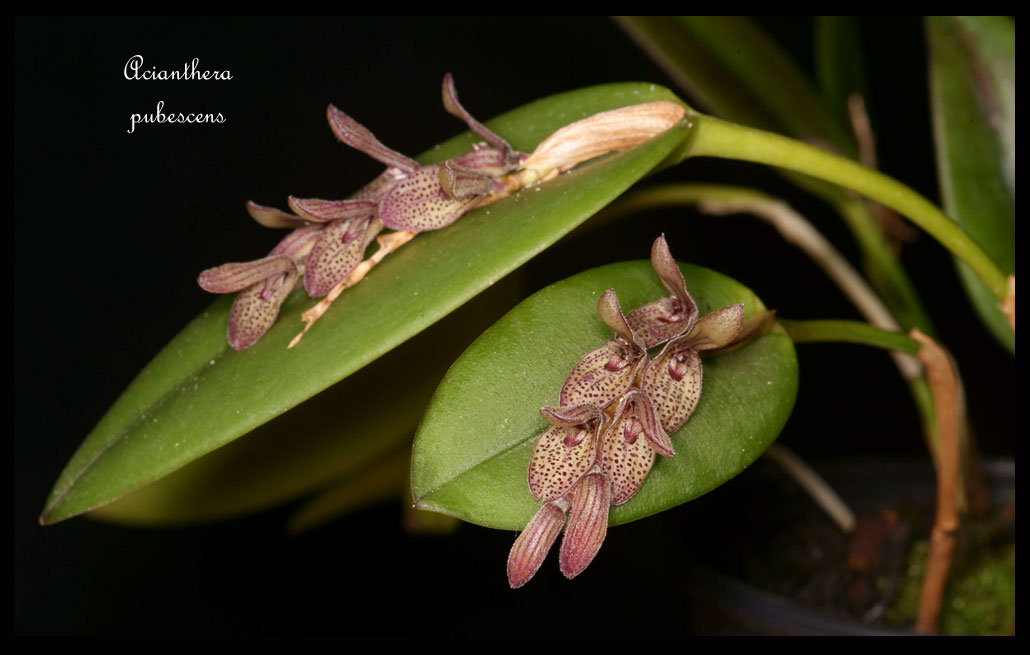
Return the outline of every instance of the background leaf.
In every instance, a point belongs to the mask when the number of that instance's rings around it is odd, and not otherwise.
[[[298,292],[285,302],[276,325],[252,348],[236,353],[225,344],[224,328],[231,297],[221,298],[183,330],[139,375],[73,456],[52,491],[40,520],[51,523],[96,507],[160,477],[246,433],[362,367],[449,313],[571,230],[659,164],[683,140],[684,130],[677,127],[638,147],[582,167],[551,182],[471,213],[450,229],[423,234],[375,268],[362,283],[349,290],[292,351],[284,347],[300,328],[299,314],[313,302]],[[655,100],[677,100],[669,91],[651,84],[609,84],[542,99],[487,123],[520,150],[528,150],[559,127],[599,111]],[[467,150],[475,139],[466,133],[433,150],[419,161],[433,163]]]
[[[804,138],[819,138],[852,156],[855,150],[853,138],[841,122],[827,108],[812,85],[783,50],[763,33],[748,18],[723,16],[682,16],[676,17],[634,16],[617,18],[618,23],[663,69],[675,81],[699,100],[702,107],[738,123]]]
[[[815,59],[819,90],[826,104],[841,125],[848,125],[850,121],[847,104],[849,95],[859,92],[869,104],[868,91],[858,20],[853,16],[820,16],[815,19]]]
[[[1015,221],[1014,203],[1015,181],[1015,29],[1013,20],[1006,17],[931,17],[926,20],[929,48],[931,99],[939,178],[944,208],[995,260],[1005,273],[1015,273]],[[961,280],[977,312],[996,340],[1013,354],[1015,349],[1014,333],[997,307],[996,299],[965,265],[957,264]]]
[[[417,505],[490,527],[521,530],[538,508],[527,487],[527,466],[536,438],[548,426],[539,414],[540,406],[554,404],[565,376],[581,355],[611,338],[610,332],[596,315],[596,299],[605,289],[614,288],[625,310],[666,295],[648,261],[634,261],[592,269],[545,288],[519,305],[475,342],[453,366],[435,394],[417,434],[412,461],[412,486]],[[776,438],[791,412],[797,389],[797,364],[791,341],[779,328],[732,353],[704,358],[702,398],[692,418],[672,436],[678,456],[670,460],[659,458],[639,493],[624,505],[612,509],[610,520],[615,525],[647,516],[699,496],[743,471]],[[748,314],[764,308],[756,296],[736,281],[699,266],[681,265],[687,285],[703,314],[730,304],[743,303]]]

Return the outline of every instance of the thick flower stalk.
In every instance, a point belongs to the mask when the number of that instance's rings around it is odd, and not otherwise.
[[[560,569],[569,579],[581,573],[597,554],[606,535],[609,508],[627,502],[638,492],[659,455],[670,458],[676,455],[670,435],[687,421],[700,400],[702,375],[700,352],[729,346],[737,339],[744,321],[743,305],[727,306],[698,319],[698,310],[662,235],[652,247],[652,265],[670,295],[623,314],[613,290],[606,291],[598,301],[598,315],[615,333],[613,340],[583,356],[568,375],[559,394],[559,407],[544,406],[540,413],[552,426],[538,437],[529,463],[528,488],[541,507],[517,539],[509,555],[507,570],[510,586],[518,588],[534,576],[559,534],[565,529],[559,556]],[[652,361],[647,351],[661,345],[665,346]]]
[[[360,281],[377,262],[420,232],[447,228],[470,210],[550,178],[586,160],[608,152],[629,148],[666,130],[685,116],[682,106],[667,102],[650,103],[597,114],[567,126],[545,139],[531,156],[514,150],[507,141],[478,121],[460,104],[451,74],[445,75],[442,90],[444,109],[463,120],[481,140],[469,152],[427,167],[383,144],[366,128],[331,104],[326,112],[329,124],[337,139],[386,165],[386,171],[347,200],[288,198],[293,214],[248,203],[251,216],[265,227],[294,229],[267,257],[253,262],[227,264],[204,271],[197,280],[203,289],[216,293],[238,293],[229,317],[228,342],[239,351],[253,345],[274,323],[281,305],[301,280],[309,296],[323,299],[304,314],[305,332],[328,308],[342,290]],[[379,251],[365,260],[365,251],[374,239],[379,242]],[[394,232],[378,237],[385,228]]]

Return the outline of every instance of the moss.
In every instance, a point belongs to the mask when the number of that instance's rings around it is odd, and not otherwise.
[[[958,562],[949,578],[940,620],[941,633],[953,635],[1006,635],[1012,633],[1015,613],[1015,547],[1011,543],[1001,547],[980,549],[977,555],[965,562]],[[910,625],[914,622],[918,606],[922,579],[925,568],[929,548],[927,540],[921,540],[912,545],[909,553],[905,571],[894,602],[886,614],[887,621],[896,625]]]

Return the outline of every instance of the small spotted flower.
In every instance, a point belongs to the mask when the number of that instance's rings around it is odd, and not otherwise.
[[[671,295],[623,314],[613,290],[606,291],[598,301],[598,314],[615,333],[615,339],[583,356],[565,379],[558,407],[543,406],[540,414],[552,425],[538,438],[530,460],[528,479],[530,491],[542,506],[516,540],[509,555],[507,570],[511,588],[520,587],[535,575],[558,535],[565,529],[559,556],[560,569],[569,579],[581,573],[594,558],[605,538],[610,507],[626,503],[638,492],[654,464],[656,454],[671,458],[676,455],[669,435],[685,423],[700,399],[702,370],[699,352],[728,346],[741,339],[744,305],[727,306],[698,319],[698,309],[662,235],[652,247],[652,266]],[[666,344],[656,359],[650,361],[646,349]],[[770,312],[746,332],[751,335],[772,317]]]
[[[245,349],[257,341],[274,322],[283,301],[293,290],[304,273],[306,258],[321,235],[321,227],[275,209],[248,202],[248,210],[256,221],[268,227],[295,227],[265,258],[245,263],[231,263],[203,271],[198,278],[199,285],[207,291],[215,293],[239,293],[230,311],[227,334],[229,344],[236,350]]]
[[[655,240],[652,247],[651,258],[652,265],[664,287],[669,291],[672,295],[636,308],[627,314],[626,319],[633,331],[638,334],[645,348],[652,348],[680,335],[695,324],[698,314],[698,308],[687,290],[681,273],[673,258],[663,234]]]
[[[560,393],[560,405],[567,406],[585,403],[592,403],[603,408],[619,397],[630,388],[640,369],[646,362],[646,350],[623,314],[614,290],[610,289],[602,294],[598,301],[597,310],[601,318],[616,334],[613,340],[583,356],[568,375]]]
[[[634,389],[621,398],[610,426],[602,438],[599,459],[599,470],[612,482],[611,506],[623,504],[636,494],[653,465],[656,453],[669,458],[675,456],[675,451],[667,433],[657,416],[648,397],[644,392]]]
[[[240,292],[228,325],[230,346],[239,350],[254,344],[271,326],[283,301],[302,279],[308,295],[324,298],[302,316],[307,327],[290,342],[290,348],[327,309],[342,290],[360,281],[377,262],[420,232],[446,228],[470,210],[551,178],[594,157],[632,147],[664,132],[683,120],[686,111],[680,104],[664,101],[645,103],[602,112],[571,123],[545,138],[531,155],[515,151],[509,143],[471,116],[459,101],[451,74],[445,75],[442,87],[443,105],[448,112],[464,121],[481,140],[469,152],[427,167],[381,143],[371,131],[331,104],[326,111],[329,124],[337,139],[388,166],[385,171],[348,200],[288,198],[295,215],[249,203],[248,208],[255,219],[266,227],[293,228],[298,234],[289,236],[268,258],[244,264],[229,264],[202,272],[198,282],[203,289],[217,293]],[[589,367],[597,361],[585,362],[580,371],[582,388],[568,392],[589,399],[605,398],[637,373],[628,363],[641,364],[641,349],[652,347],[649,340],[636,343],[625,317],[619,315],[618,336],[603,353],[592,353],[606,371],[603,375]],[[677,309],[664,308],[641,318],[646,323],[654,313],[675,322]],[[363,255],[373,239],[379,242],[379,250],[366,260]],[[396,232],[378,237],[385,228]]]
[[[595,464],[597,457],[597,446],[605,416],[600,408],[590,402],[567,407],[542,407],[541,414],[551,425],[538,439],[530,461],[528,480],[531,493],[540,502],[549,502],[566,495],[569,491]]]
[[[662,351],[643,371],[640,388],[648,396],[665,432],[674,433],[691,416],[701,396],[702,368],[699,351],[713,350],[727,346],[736,339],[743,323],[744,307],[738,304],[722,308],[707,315],[694,323],[687,334],[666,344]]]
[[[338,139],[385,164],[388,169],[348,200],[288,198],[295,215],[248,202],[248,209],[254,219],[266,227],[295,229],[264,259],[246,263],[232,263],[203,271],[197,281],[203,289],[216,293],[240,292],[229,316],[228,340],[233,349],[242,350],[256,342],[273,324],[283,301],[303,278],[305,289],[311,297],[323,297],[350,275],[363,260],[366,248],[383,228],[415,233],[447,227],[490,195],[507,192],[502,178],[520,166],[527,156],[513,150],[507,142],[473,118],[460,104],[450,73],[443,80],[444,109],[465,121],[484,141],[474,145],[472,151],[436,165],[422,167],[416,161],[383,145],[369,130],[331,104],[326,113],[331,128]]]

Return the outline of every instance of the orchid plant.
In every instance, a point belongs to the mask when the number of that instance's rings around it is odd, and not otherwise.
[[[1006,215],[981,217],[967,199],[977,180],[946,177],[946,213],[900,182],[878,172],[862,137],[860,100],[852,103],[853,138],[746,22],[626,18],[621,26],[711,113],[697,111],[666,88],[644,83],[611,84],[548,97],[481,124],[460,104],[451,75],[443,77],[443,106],[470,130],[415,159],[394,151],[351,117],[330,104],[327,119],[335,138],[384,164],[387,170],[345,200],[288,197],[291,213],[249,202],[246,211],[263,227],[291,230],[264,258],[205,269],[196,281],[207,292],[227,294],[174,338],[121,397],[68,463],[46,503],[40,522],[53,523],[87,512],[101,519],[160,524],[227,517],[302,496],[332,483],[351,490],[358,479],[398,477],[392,456],[400,450],[415,507],[489,527],[521,531],[508,555],[508,583],[519,588],[537,573],[549,549],[563,531],[559,568],[571,579],[591,564],[610,526],[637,520],[700,496],[736,476],[767,449],[787,422],[797,391],[796,343],[845,340],[892,351],[923,417],[928,444],[943,479],[963,482],[941,493],[938,529],[955,523],[972,446],[959,442],[959,409],[943,401],[956,385],[929,322],[883,225],[904,215],[954,255],[975,308],[997,340],[1014,353],[1014,253],[1005,252]],[[431,326],[602,210],[609,220],[670,203],[699,205],[710,213],[749,212],[770,220],[820,263],[865,313],[868,323],[773,320],[773,314],[745,285],[707,269],[676,262],[663,235],[654,241],[650,262],[627,262],[589,270],[530,295],[466,347],[460,358],[425,351],[420,369],[373,361]],[[933,52],[941,159],[956,164],[969,149],[954,145],[967,118],[948,114],[958,105],[983,109],[983,86],[964,87],[971,77],[1000,87],[1001,113],[981,138],[993,147],[990,172],[1014,185],[1014,108],[1014,27],[1006,23],[929,20]],[[866,266],[867,283],[801,217],[778,201],[748,189],[679,184],[618,197],[650,173],[702,155],[783,168],[795,183],[832,203],[852,230]],[[275,465],[201,508],[176,497],[195,471],[239,468],[232,441],[254,430],[284,454]],[[406,387],[388,400],[376,395],[347,414],[347,425],[309,419],[318,412],[316,395],[339,382],[349,399],[377,371]],[[749,63],[733,83],[766,99],[757,112],[711,78],[730,67],[733,35],[744,35]],[[974,70],[944,59],[959,37],[986,63]],[[301,422],[316,459],[294,457],[282,444]],[[300,512],[299,526],[337,513],[318,498]],[[928,591],[919,628],[931,632],[937,620],[932,591]],[[948,572],[947,555],[938,554],[928,578],[932,587]],[[791,91],[763,94],[763,74]],[[1012,37],[1010,54],[995,41]],[[369,456],[368,433],[379,436]]]

